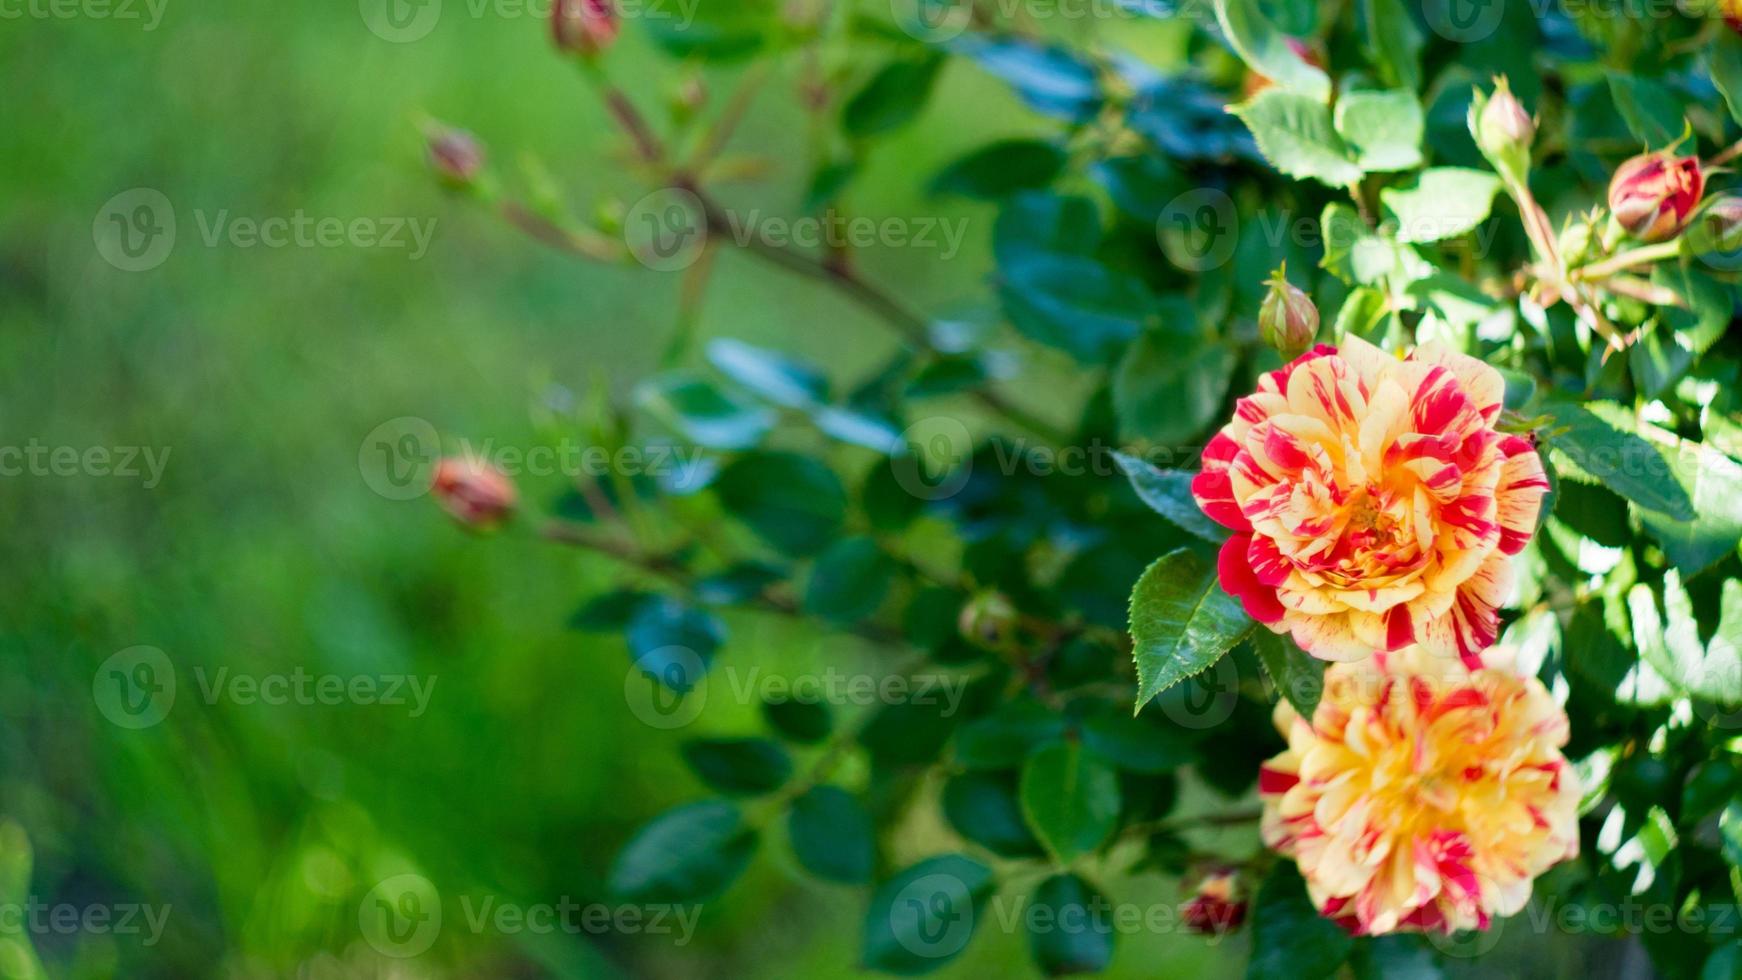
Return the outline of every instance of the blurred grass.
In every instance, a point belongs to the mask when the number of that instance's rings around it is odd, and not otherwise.
[[[694,945],[678,949],[658,936],[482,936],[449,926],[429,954],[399,963],[378,957],[358,938],[358,900],[377,880],[409,869],[430,877],[448,898],[489,894],[520,903],[599,900],[610,856],[637,824],[669,804],[701,794],[674,751],[683,734],[648,730],[624,708],[622,643],[564,631],[562,621],[581,599],[622,579],[622,570],[536,543],[524,530],[486,541],[456,531],[428,501],[394,502],[371,492],[358,471],[358,446],[373,427],[403,415],[428,419],[448,438],[526,447],[541,439],[531,406],[551,383],[579,391],[601,376],[619,397],[651,369],[675,318],[675,280],[636,268],[600,268],[547,252],[437,189],[424,173],[417,122],[427,114],[475,129],[510,174],[523,153],[538,153],[583,215],[600,196],[636,198],[605,119],[533,17],[474,16],[456,2],[427,39],[392,45],[367,31],[354,4],[169,3],[155,31],[130,21],[23,19],[0,31],[6,114],[0,134],[0,445],[147,446],[170,454],[161,486],[117,477],[20,476],[0,480],[7,587],[0,591],[0,811],[21,823],[35,852],[29,892],[47,902],[169,904],[169,927],[152,949],[124,936],[31,936],[54,976],[843,976],[853,972],[863,896],[807,882],[772,839],[748,877],[707,909]],[[926,309],[984,297],[990,209],[923,200],[923,180],[944,161],[990,138],[1039,130],[999,86],[956,64],[921,124],[878,149],[848,201],[861,214],[968,217],[968,247],[949,263],[924,252],[870,251],[863,267]],[[892,347],[878,326],[818,287],[725,255],[706,303],[704,330],[815,356],[849,379]],[[204,704],[192,672],[227,666],[237,673],[422,674],[438,680],[426,715],[388,707]],[[195,216],[286,217],[299,210],[316,217],[412,217],[437,223],[428,255],[365,249],[207,247]],[[106,723],[92,705],[93,671],[110,654],[139,643],[162,648],[179,669],[178,702],[165,724],[135,732]],[[776,77],[734,145],[775,161],[767,186],[726,191],[729,201],[791,214],[804,190],[805,133],[786,77]],[[148,273],[115,270],[93,249],[92,222],[107,199],[134,186],[156,188],[173,202],[181,227],[169,261]],[[787,624],[737,617],[726,655],[777,670],[878,658]],[[1203,967],[1203,946],[1164,936],[1125,936],[1117,964],[1125,976]],[[644,105],[655,105],[675,71],[631,33],[611,68]],[[1021,937],[987,929],[947,976],[1028,969]],[[750,707],[718,705],[697,729],[741,733],[755,724]],[[916,854],[948,845],[929,813],[900,844]],[[1148,880],[1149,899],[1172,902],[1172,887]],[[530,500],[550,500],[557,484],[533,481]]]

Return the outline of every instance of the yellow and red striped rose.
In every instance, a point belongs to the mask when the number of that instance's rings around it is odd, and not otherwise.
[[[1356,664],[1334,664],[1327,670],[1325,692],[1310,722],[1281,701],[1275,715],[1289,748],[1260,768],[1264,843],[1296,861],[1315,906],[1357,934],[1485,929],[1493,917],[1514,914],[1528,901],[1535,876],[1578,853],[1578,782],[1560,751],[1569,737],[1567,716],[1538,679],[1517,674],[1506,650],[1490,651],[1474,669],[1411,647]]]
[[[1256,393],[1239,400],[1234,417],[1205,448],[1204,466],[1191,488],[1205,514],[1234,532],[1220,553],[1219,581],[1255,618],[1323,660],[1352,660],[1413,644],[1475,664],[1497,635],[1498,613],[1512,583],[1510,560],[1530,540],[1548,483],[1531,439],[1495,430],[1505,391],[1502,376],[1480,360],[1434,345],[1425,345],[1403,360],[1351,337],[1339,348],[1322,345],[1261,379]]]

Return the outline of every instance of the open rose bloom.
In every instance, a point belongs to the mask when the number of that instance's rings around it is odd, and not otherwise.
[[[1259,787],[1264,810],[1262,832],[1265,844],[1296,860],[1315,906],[1357,934],[1485,929],[1493,917],[1517,913],[1530,897],[1533,879],[1554,864],[1577,855],[1579,783],[1559,751],[1569,737],[1567,717],[1538,680],[1515,673],[1504,650],[1491,651],[1477,670],[1409,647],[1359,664],[1336,664],[1327,669],[1325,692],[1310,722],[1281,701],[1275,718],[1290,747],[1261,767]]]
[[[1219,582],[1255,618],[1323,660],[1354,660],[1412,645],[1474,665],[1496,637],[1499,607],[1513,583],[1509,559],[1530,540],[1548,483],[1531,439],[1494,430],[1505,392],[1502,376],[1478,359],[1428,344],[1403,361],[1351,336],[1340,349],[1322,345],[1261,379],[1257,391],[1239,401],[1234,417],[1206,447],[1203,468],[1191,488],[1205,514],[1235,532],[1219,554]]]

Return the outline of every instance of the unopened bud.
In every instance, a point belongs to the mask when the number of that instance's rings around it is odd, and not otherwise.
[[[1478,118],[1477,133],[1481,148],[1491,155],[1501,155],[1520,152],[1527,154],[1534,139],[1536,127],[1532,118],[1515,96],[1511,93],[1507,79],[1502,76],[1495,78],[1495,88]]]
[[[708,97],[706,88],[701,78],[695,75],[687,75],[676,83],[669,92],[668,101],[670,111],[676,119],[686,120],[694,116],[706,103]]]
[[[443,182],[455,187],[470,187],[484,169],[485,157],[481,146],[471,133],[459,129],[443,127],[432,132],[428,140],[428,154],[431,167]]]
[[[1205,876],[1196,886],[1193,896],[1181,909],[1181,919],[1189,930],[1199,933],[1218,934],[1234,930],[1242,924],[1247,912],[1247,903],[1239,884],[1237,874],[1233,869],[1218,869]]]
[[[1742,197],[1724,196],[1713,201],[1698,217],[1688,231],[1690,243],[1697,253],[1728,252],[1742,248]]]
[[[1270,288],[1261,305],[1258,318],[1260,336],[1263,342],[1277,350],[1287,359],[1292,359],[1306,352],[1312,345],[1318,330],[1320,319],[1315,305],[1305,292],[1287,281],[1285,266],[1276,271],[1267,283]]]
[[[974,596],[961,610],[958,621],[958,631],[969,642],[986,649],[1003,652],[1014,649],[1018,640],[1019,614],[1011,600],[1000,592],[988,591]]]
[[[514,483],[496,468],[481,460],[469,457],[448,457],[439,461],[435,470],[431,490],[442,507],[459,522],[471,528],[488,529],[497,526],[513,514],[518,497]]]
[[[1666,151],[1638,155],[1620,166],[1612,179],[1608,193],[1609,207],[1617,223],[1631,234],[1646,242],[1664,241],[1675,236],[1689,221],[1703,196],[1705,179],[1698,158],[1693,156],[1678,158]]]
[[[1578,220],[1566,226],[1558,237],[1558,250],[1564,262],[1575,265],[1582,263],[1591,257],[1595,240],[1595,232],[1590,222],[1583,220]]]
[[[619,17],[612,0],[553,0],[551,21],[554,42],[559,50],[585,57],[596,56],[614,43],[620,31]]]

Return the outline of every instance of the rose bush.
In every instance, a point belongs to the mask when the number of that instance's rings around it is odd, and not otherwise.
[[[1742,583],[1742,346],[1732,334],[1738,269],[1728,163],[1742,152],[1742,41],[1717,9],[1622,18],[1600,9],[1498,5],[1493,23],[1463,24],[1437,3],[1219,0],[1202,15],[1133,3],[1069,32],[984,4],[918,4],[868,12],[821,4],[714,6],[683,32],[648,23],[653,40],[709,72],[678,77],[662,117],[610,72],[622,20],[609,3],[557,3],[553,32],[608,109],[651,196],[584,217],[492,170],[469,135],[437,128],[431,155],[441,177],[544,244],[595,262],[642,264],[674,278],[681,309],[658,375],[548,412],[601,447],[669,446],[706,454],[695,474],[587,473],[523,515],[550,540],[620,560],[622,585],[578,610],[575,627],[626,642],[627,687],[697,704],[740,622],[758,616],[805,617],[891,654],[879,667],[904,684],[959,682],[965,695],[949,705],[887,695],[871,706],[769,698],[760,734],[688,740],[682,756],[713,798],[668,811],[627,840],[609,883],[626,900],[687,902],[727,892],[779,820],[796,864],[818,880],[863,889],[863,965],[905,975],[949,964],[988,923],[987,904],[1014,893],[1087,929],[1025,929],[1044,973],[1099,971],[1117,963],[1105,889],[1151,874],[1187,881],[1178,931],[1222,936],[1250,922],[1253,976],[1434,971],[1465,948],[1420,937],[1488,930],[1545,896],[1590,910],[1630,901],[1682,914],[1734,906],[1742,848]],[[1043,121],[1032,134],[973,147],[928,180],[931,195],[990,218],[990,295],[964,312],[921,308],[875,272],[879,253],[828,234],[811,250],[742,222],[721,186],[776,165],[727,154],[760,82],[784,70],[818,133],[799,210],[829,228],[848,225],[855,177],[959,73],[987,73]],[[823,286],[889,328],[896,350],[863,371],[698,333],[715,253],[731,247]],[[1629,932],[1664,976],[1733,974],[1742,950],[1726,932]],[[439,496],[468,525],[501,522],[517,502],[498,474],[455,460]],[[1565,953],[1540,929],[1487,955],[1525,974]],[[709,102],[747,56],[744,89]],[[918,831],[910,814],[929,808],[944,819]]]

